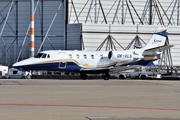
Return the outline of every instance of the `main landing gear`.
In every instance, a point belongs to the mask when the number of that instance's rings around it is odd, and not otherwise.
[[[109,80],[110,77],[109,72],[105,72],[103,76],[102,74],[103,79],[105,80]]]
[[[86,80],[87,78],[87,74],[85,73],[81,73],[80,76],[81,79]]]
[[[103,73],[102,78],[105,80],[109,80],[110,76],[108,71],[107,71]],[[86,73],[80,73],[80,78],[84,80],[86,80],[88,76],[87,75]]]

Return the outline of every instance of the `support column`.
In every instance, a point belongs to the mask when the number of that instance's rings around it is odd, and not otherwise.
[[[150,0],[149,3],[150,7],[149,5],[149,25],[152,25],[152,15],[153,17],[152,13],[152,9],[153,5],[152,6],[153,0]]]
[[[178,0],[178,4],[177,17],[177,24],[179,27],[180,23],[180,0]]]
[[[19,44],[18,41],[18,1],[15,1],[16,7],[16,32],[15,30],[16,38],[15,36],[16,43],[15,47],[16,46],[14,57],[14,61],[16,61],[19,49],[18,44]]]
[[[30,13],[31,11],[30,16],[30,20],[31,24],[30,31],[30,56],[33,57],[34,55],[34,0],[31,0],[30,10],[31,8]]]
[[[67,50],[67,31],[68,17],[68,0],[64,0],[63,2],[65,3],[63,3],[64,7],[64,50]]]

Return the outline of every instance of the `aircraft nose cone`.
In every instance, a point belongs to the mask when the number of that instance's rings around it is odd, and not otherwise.
[[[18,63],[15,63],[11,66],[15,68],[17,67],[20,67],[19,61]]]
[[[18,63],[14,63],[12,66],[12,67],[16,67],[20,65]]]
[[[20,68],[26,65],[27,64],[23,61],[21,61],[16,63],[15,63],[11,66],[15,68]]]

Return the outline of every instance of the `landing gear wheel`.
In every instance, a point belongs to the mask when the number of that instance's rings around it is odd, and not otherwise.
[[[105,75],[103,75],[103,79],[105,80],[109,80],[110,77]]]
[[[104,80],[109,80],[110,76],[108,72],[104,74],[103,77]]]
[[[80,78],[84,80],[86,80],[87,79],[87,75],[85,73],[81,73]]]

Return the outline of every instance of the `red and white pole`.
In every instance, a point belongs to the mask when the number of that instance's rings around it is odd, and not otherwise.
[[[31,24],[30,31],[30,53],[32,58],[34,55],[34,50],[35,52],[34,46],[35,48],[34,41],[35,36],[34,33],[35,33],[34,28],[34,0],[31,0],[31,5],[30,10],[31,8],[30,19]]]

